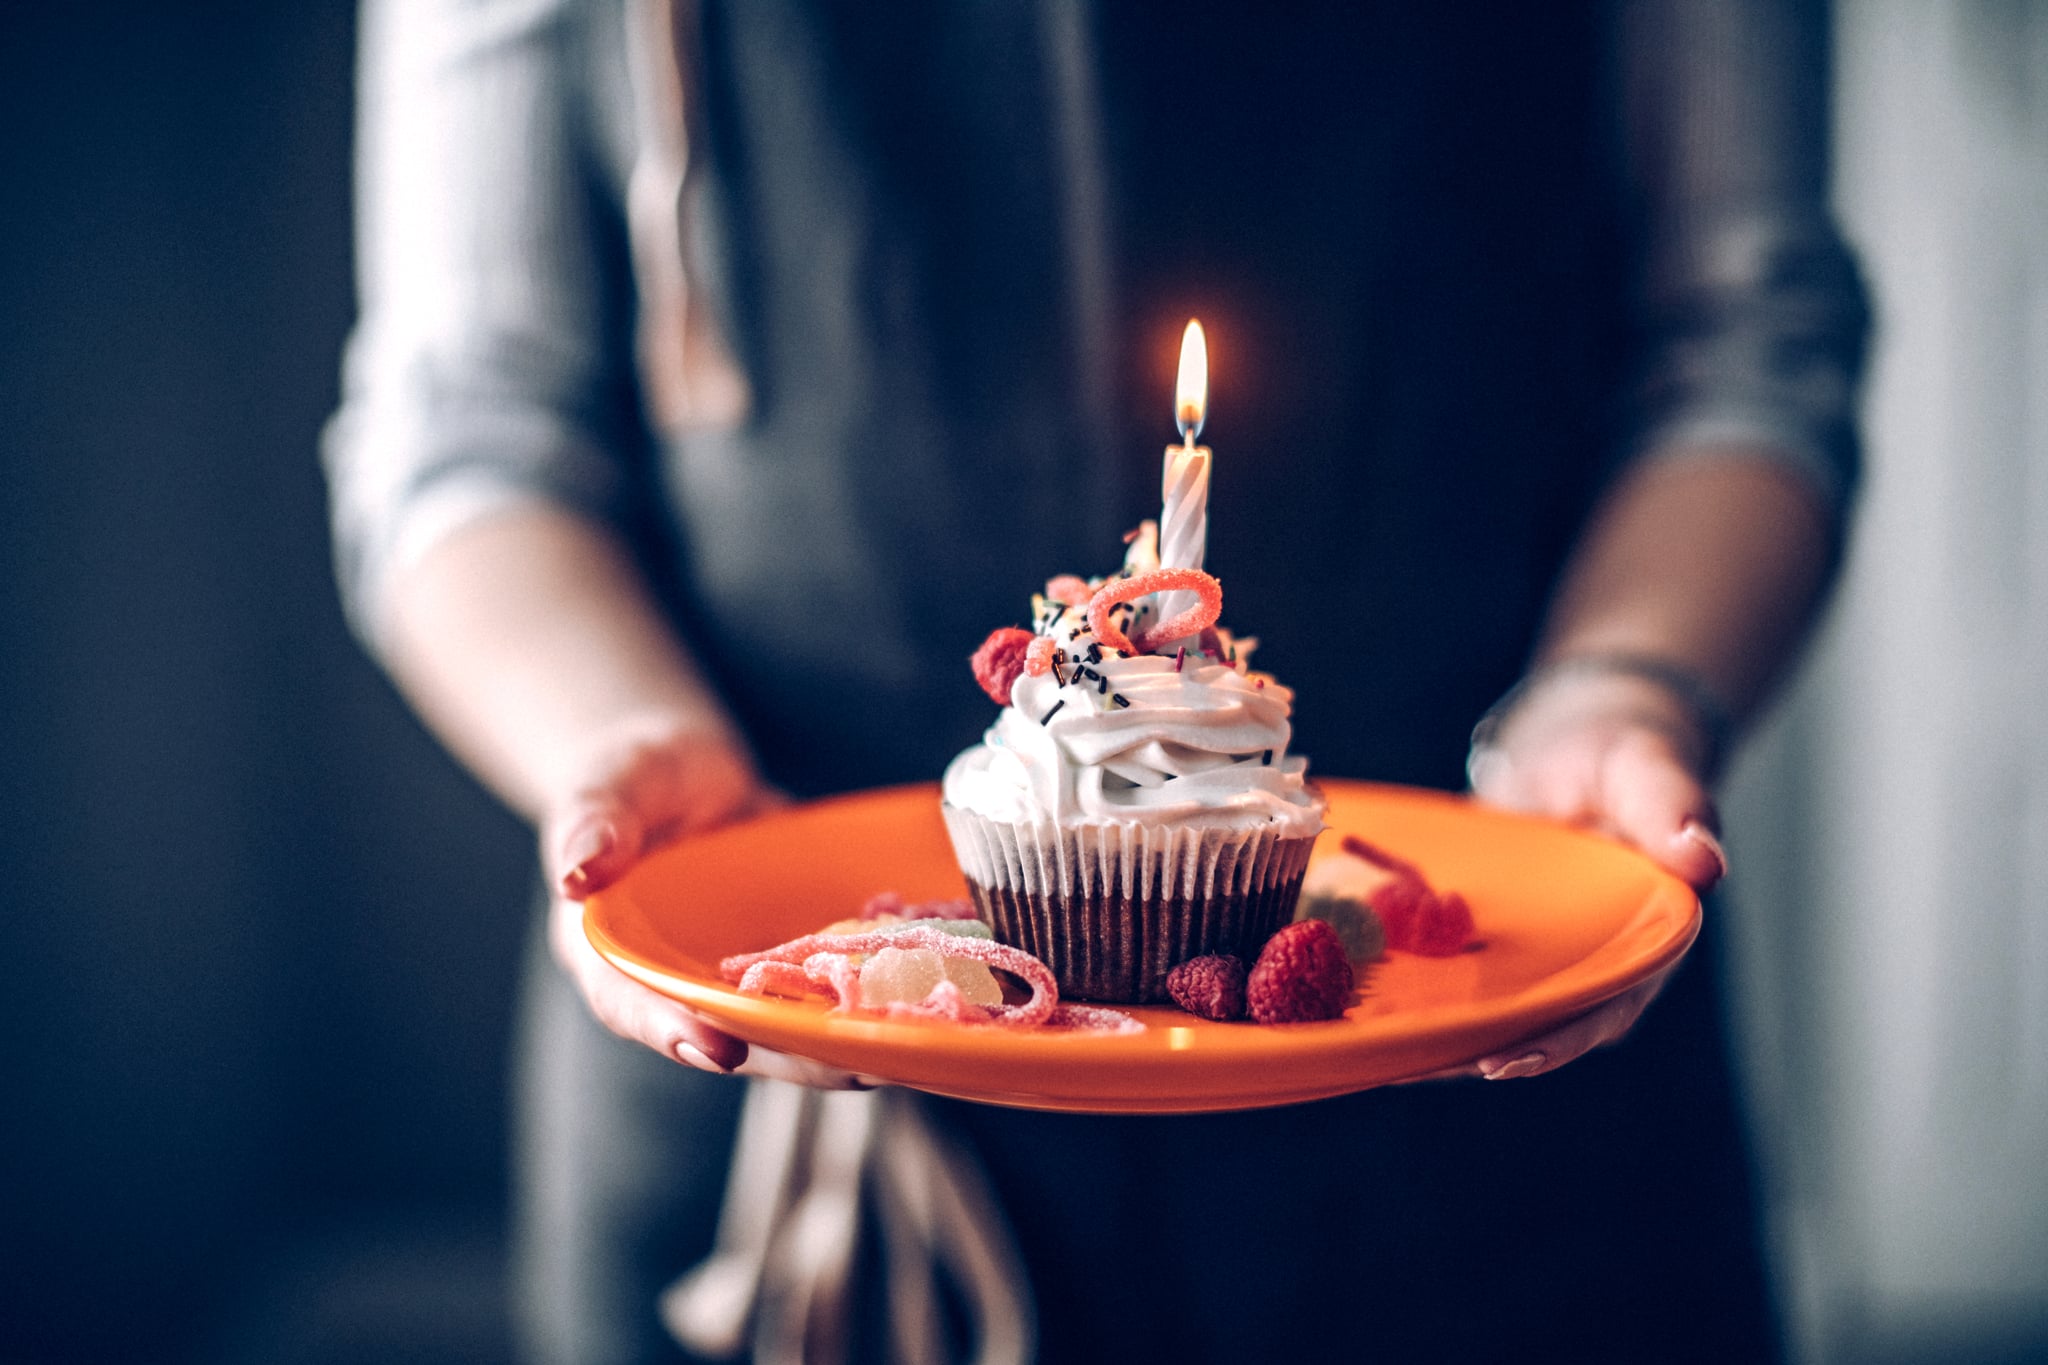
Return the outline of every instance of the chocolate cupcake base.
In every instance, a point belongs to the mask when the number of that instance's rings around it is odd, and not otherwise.
[[[1206,953],[1236,953],[1249,965],[1268,938],[1292,918],[1315,835],[1285,837],[1267,828],[1239,831],[1147,827],[1139,824],[1043,825],[1003,823],[945,806],[945,818],[971,893],[998,940],[1028,951],[1049,965],[1064,998],[1113,1003],[1153,1003],[1166,1001],[1165,976],[1178,963]]]

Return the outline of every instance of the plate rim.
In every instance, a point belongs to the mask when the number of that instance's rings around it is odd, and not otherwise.
[[[587,901],[583,932],[612,966],[749,1042],[796,1052],[833,1064],[847,1049],[901,1051],[908,1067],[877,1066],[866,1056],[852,1069],[892,1083],[989,1104],[1094,1112],[1194,1112],[1296,1103],[1391,1083],[1414,1071],[1337,1085],[1313,1084],[1290,1089],[1278,1080],[1238,1094],[1233,1087],[1194,1087],[1178,1099],[1115,1092],[1116,1075],[1175,1054],[1171,1042],[1163,1055],[1156,1029],[1232,1029],[1226,1072],[1293,1059],[1331,1063],[1356,1057],[1366,1078],[1373,1070],[1365,1062],[1414,1050],[1417,1038],[1489,1040],[1465,1061],[1530,1035],[1522,1020],[1537,1012],[1546,1024],[1560,1024],[1626,992],[1680,960],[1696,942],[1703,922],[1703,906],[1694,890],[1635,850],[1592,832],[1547,819],[1478,805],[1462,794],[1379,782],[1324,778],[1319,785],[1370,800],[1424,805],[1542,829],[1546,835],[1589,840],[1637,862],[1650,881],[1638,907],[1585,955],[1507,995],[1376,1016],[1285,1026],[1229,1026],[1189,1020],[1171,1007],[1129,1007],[1149,1024],[1146,1035],[999,1033],[923,1021],[887,1020],[835,1014],[826,1004],[741,995],[730,986],[651,958],[613,933],[633,875]],[[1075,1083],[1061,1094],[953,1087],[932,1083],[920,1061],[938,1061],[942,1071],[979,1059],[991,1063],[1020,1054],[1033,1065],[1056,1061]],[[819,797],[745,823],[750,825],[828,814],[836,806],[929,797],[936,820],[938,784],[920,781]],[[1589,979],[1577,969],[1609,952],[1619,958]],[[738,825],[660,851],[665,854],[717,839]]]

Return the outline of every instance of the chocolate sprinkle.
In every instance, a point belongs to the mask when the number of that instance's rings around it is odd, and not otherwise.
[[[1046,725],[1060,709],[1062,709],[1066,703],[1066,699],[1061,698],[1053,705],[1041,720],[1041,725]]]
[[[1111,694],[1111,699],[1118,707],[1128,708],[1131,704],[1128,698],[1120,694]]]
[[[1263,752],[1262,764],[1268,766],[1272,763],[1274,750],[1268,749]]]

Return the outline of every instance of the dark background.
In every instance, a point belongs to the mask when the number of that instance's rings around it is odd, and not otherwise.
[[[0,802],[0,1362],[490,1360],[498,1348],[497,1239],[505,1026],[530,874],[527,836],[430,745],[346,634],[331,588],[316,435],[335,398],[338,350],[350,318],[349,129],[354,7],[338,0],[0,5]]]

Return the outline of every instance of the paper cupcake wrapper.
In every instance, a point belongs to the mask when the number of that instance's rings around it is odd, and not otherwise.
[[[1067,826],[1000,822],[946,805],[943,814],[970,891],[998,940],[1030,952],[1050,967],[1065,998],[1120,1003],[1152,1003],[1166,1000],[1165,976],[1178,963],[1206,953],[1235,953],[1249,966],[1266,940],[1292,917],[1315,836],[1282,836],[1269,829],[1226,831],[1110,823]]]

